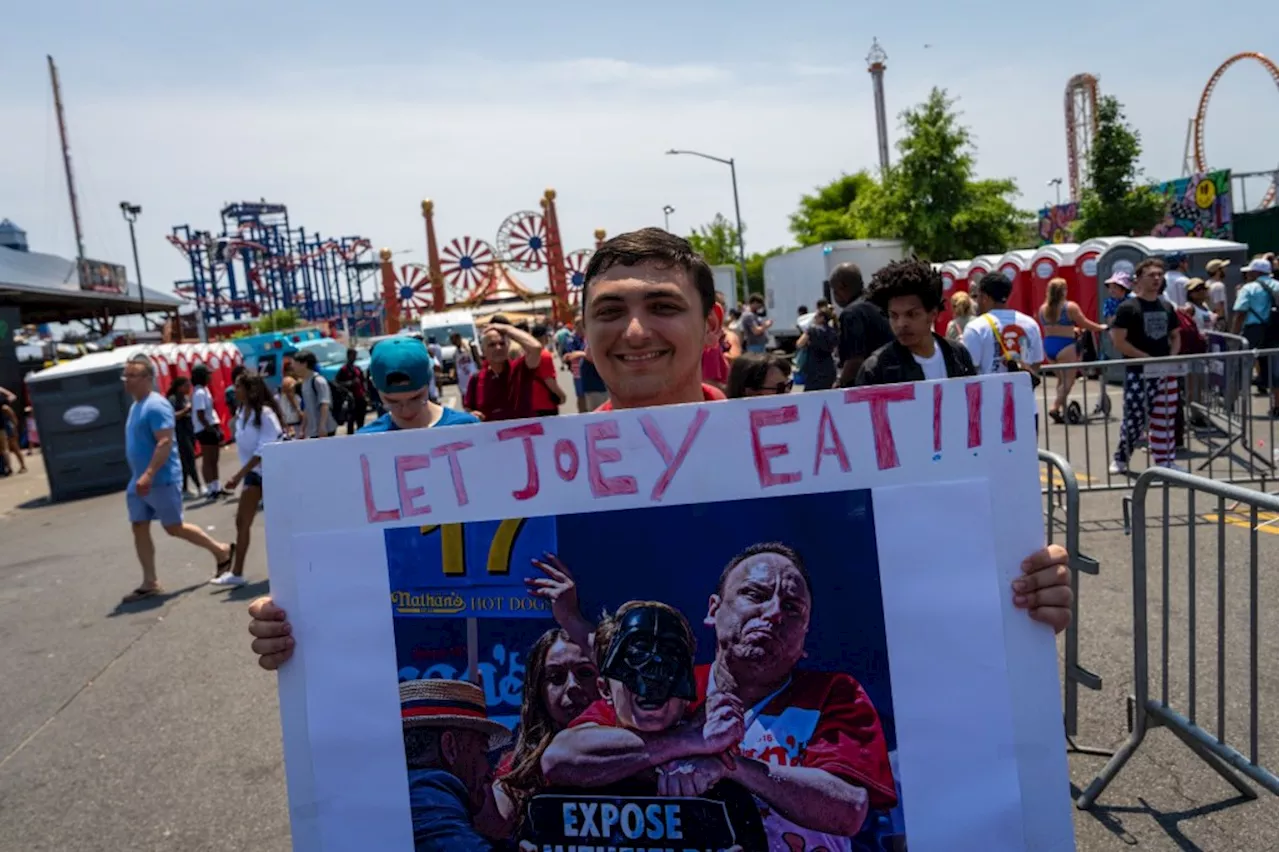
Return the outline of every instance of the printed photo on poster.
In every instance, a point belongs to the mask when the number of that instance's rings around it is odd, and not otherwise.
[[[443,770],[429,759],[421,740],[447,728],[456,714],[431,715],[448,704],[433,679],[468,680],[467,616],[475,617],[480,687],[491,738],[471,737],[475,748],[498,743],[470,793],[479,804],[476,828],[493,840],[532,843],[536,849],[622,848],[891,850],[905,848],[906,829],[893,767],[896,743],[871,491],[858,491],[457,525],[392,528],[385,533],[412,814],[419,849],[429,845]],[[625,745],[669,741],[669,760],[634,772],[585,767]],[[789,785],[786,777],[764,780],[779,767],[809,774],[794,789],[810,794],[803,806],[751,791]],[[573,613],[589,620],[564,616],[566,591]]]

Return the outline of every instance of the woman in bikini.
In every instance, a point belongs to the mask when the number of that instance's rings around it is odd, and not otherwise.
[[[1076,343],[1078,328],[1090,332],[1102,332],[1106,330],[1106,326],[1088,319],[1083,313],[1077,303],[1067,299],[1067,284],[1063,278],[1053,278],[1047,286],[1045,303],[1039,308],[1037,318],[1042,328],[1045,353],[1048,361],[1055,363],[1076,363],[1079,358]],[[1063,423],[1061,410],[1078,375],[1077,369],[1058,373],[1059,381],[1055,401],[1048,414],[1057,423]]]

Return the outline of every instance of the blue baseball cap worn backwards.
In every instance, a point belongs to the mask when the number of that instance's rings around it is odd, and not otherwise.
[[[422,341],[409,337],[384,340],[378,343],[372,351],[369,370],[372,381],[377,390],[384,393],[402,393],[419,391],[429,385],[433,371],[432,360]]]

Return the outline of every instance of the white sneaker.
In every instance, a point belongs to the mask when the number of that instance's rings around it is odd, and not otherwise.
[[[247,580],[242,576],[229,573],[222,575],[220,585],[223,585],[237,587],[247,585]]]
[[[208,580],[209,584],[218,585],[227,585],[227,578],[234,576],[228,571]]]
[[[1109,473],[1112,475],[1120,475],[1128,472],[1128,467],[1127,462],[1124,462],[1113,460],[1109,468]]]

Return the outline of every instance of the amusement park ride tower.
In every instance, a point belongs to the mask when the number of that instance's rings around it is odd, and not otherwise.
[[[882,174],[889,168],[889,149],[887,131],[887,122],[884,89],[884,72],[886,68],[887,55],[874,37],[873,44],[867,57],[868,71],[872,75],[873,84],[879,158]]]

